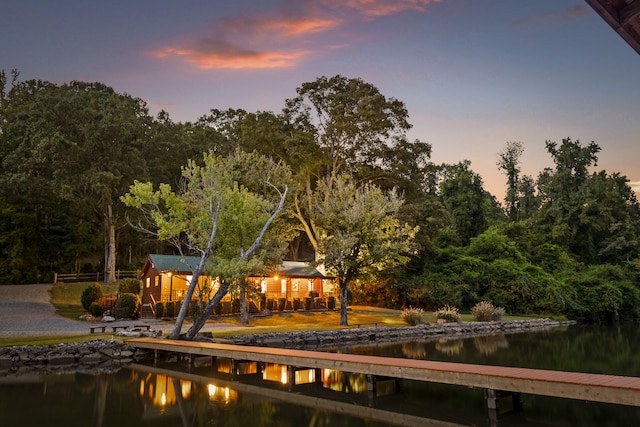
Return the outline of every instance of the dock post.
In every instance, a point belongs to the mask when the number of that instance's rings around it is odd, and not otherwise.
[[[367,376],[366,374],[367,384],[367,388],[368,398],[373,400],[376,396],[377,388],[377,382],[375,376],[373,375],[368,374]]]
[[[519,412],[523,411],[523,401],[522,394],[520,393],[514,393],[516,392],[512,393],[512,402],[513,410],[517,412]]]
[[[290,365],[288,367],[287,365],[288,385],[288,391],[293,391],[294,388],[296,384],[295,381],[296,368]]]
[[[498,393],[496,390],[492,389],[486,389],[485,392],[485,396],[487,400],[488,409],[497,411],[498,409]]]

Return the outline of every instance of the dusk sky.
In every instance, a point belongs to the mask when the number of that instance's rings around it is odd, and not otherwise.
[[[376,86],[384,95],[405,102],[413,128],[408,137],[432,144],[434,163],[455,163],[467,159],[484,180],[486,189],[502,200],[506,178],[496,169],[497,155],[509,140],[523,142],[522,172],[535,178],[543,168],[554,164],[544,148],[546,140],[578,139],[585,145],[594,140],[602,149],[597,170],[623,173],[640,190],[640,56],[582,0],[391,0],[266,0],[262,1],[168,0],[3,0],[0,17],[0,69],[19,69],[21,80],[40,79],[60,84],[75,80],[103,82],[118,91],[146,100],[152,115],[164,108],[174,121],[193,121],[213,109],[241,108],[250,111],[281,111],[287,98],[296,96],[296,88],[321,76],[358,77]]]

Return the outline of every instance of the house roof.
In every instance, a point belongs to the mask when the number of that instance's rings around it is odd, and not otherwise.
[[[309,264],[305,262],[283,261],[280,267],[279,266],[278,274],[283,276],[290,277],[320,278],[330,278],[323,274],[317,269]]]
[[[601,17],[606,22],[640,55],[640,0],[585,0]]]
[[[178,273],[191,273],[198,265],[201,259],[200,257],[192,256],[161,255],[157,254],[150,254],[149,258],[153,266],[160,272],[166,271],[170,271]]]
[[[191,273],[197,266],[200,261],[200,257],[190,256],[164,255],[156,254],[149,254],[149,257],[142,271],[141,276],[143,276],[150,266],[161,272],[169,271],[177,273]],[[286,277],[305,278],[331,278],[330,276],[326,276],[317,269],[306,262],[283,261],[277,270],[278,275]]]

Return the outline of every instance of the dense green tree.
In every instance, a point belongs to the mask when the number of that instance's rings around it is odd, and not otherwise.
[[[90,228],[100,230],[103,236],[105,281],[115,280],[116,256],[116,229],[122,225],[120,208],[117,200],[136,177],[144,177],[148,171],[140,153],[150,121],[145,104],[142,100],[117,93],[101,83],[73,82],[61,85],[38,81],[19,82],[15,78],[11,89],[2,88],[2,174],[0,178],[3,187],[18,189],[26,194],[14,201],[20,211],[26,207],[34,213],[34,221],[47,220],[41,215],[63,204],[73,204],[65,213],[69,219],[68,227],[83,230],[82,224],[87,224]],[[79,252],[77,259],[87,255]]]
[[[525,175],[519,180],[517,190],[518,190],[517,211],[519,220],[524,220],[530,218],[536,214],[540,207],[540,198],[537,194],[534,180],[531,176]]]
[[[609,175],[604,171],[590,174],[588,168],[595,165],[600,147],[592,142],[584,148],[579,142],[566,138],[560,146],[552,142],[547,142],[547,149],[552,156],[555,163],[555,169],[547,169],[541,173],[538,179],[538,185],[541,190],[543,203],[537,218],[541,231],[551,236],[551,242],[564,246],[577,256],[580,261],[588,263],[617,262],[633,259],[638,256],[638,235],[640,228],[638,221],[639,206],[634,193],[628,184],[627,178],[618,174]]]
[[[502,152],[498,153],[499,159],[497,163],[498,167],[503,171],[507,178],[507,188],[505,196],[505,209],[510,220],[514,221],[518,220],[518,209],[519,193],[518,189],[520,170],[520,158],[525,149],[521,142],[507,142],[505,149]]]
[[[347,312],[347,298],[349,286],[351,282],[368,274],[373,270],[378,271],[406,260],[416,228],[400,224],[396,216],[403,200],[394,192],[385,194],[378,188],[369,184],[358,187],[347,175],[339,175],[336,180],[328,179],[322,182],[316,194],[315,204],[316,222],[322,231],[319,249],[322,256],[321,261],[330,273],[335,274],[340,293],[340,325],[348,325]]]
[[[168,184],[161,184],[158,190],[154,190],[154,184],[137,182],[123,198],[125,204],[140,211],[149,222],[135,225],[138,230],[154,234],[160,239],[171,243],[181,254],[186,252],[198,254],[201,260],[193,270],[193,278],[185,296],[185,301],[191,301],[195,293],[202,304],[185,336],[192,339],[203,326],[215,307],[227,293],[231,284],[252,272],[261,261],[260,256],[261,245],[271,225],[283,209],[288,189],[289,173],[287,168],[255,153],[247,153],[237,150],[229,156],[217,156],[212,151],[204,156],[204,165],[200,166],[193,160],[184,168],[182,187],[175,193]],[[199,278],[206,270],[214,277],[219,277],[220,284],[214,295],[209,300],[209,289],[198,289]],[[179,338],[189,305],[184,304],[181,308],[171,335],[173,339]]]
[[[496,203],[494,198],[484,190],[482,178],[470,168],[471,162],[466,160],[454,165],[443,165],[442,170],[443,179],[440,185],[440,196],[443,203],[452,219],[453,227],[461,245],[469,244],[471,238],[483,232],[489,226],[491,218],[495,213]]]
[[[411,127],[408,121],[408,114],[404,103],[393,98],[387,98],[374,86],[358,78],[350,79],[340,75],[329,78],[322,76],[313,82],[303,83],[297,90],[298,96],[288,99],[283,113],[293,128],[297,129],[299,135],[312,135],[315,143],[322,153],[322,162],[304,170],[300,170],[301,174],[295,199],[295,216],[300,222],[312,246],[317,250],[320,237],[318,226],[313,222],[313,193],[318,181],[327,179],[336,180],[339,175],[346,172],[356,176],[360,165],[374,165],[382,161],[388,153],[388,149],[406,140],[406,133]]]

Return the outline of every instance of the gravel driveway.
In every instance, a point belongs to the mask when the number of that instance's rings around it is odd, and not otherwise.
[[[91,323],[71,320],[60,316],[55,313],[55,309],[51,303],[48,291],[53,285],[45,284],[41,285],[0,285],[0,337],[42,336],[59,335],[88,334]],[[155,321],[137,320],[139,321],[116,321],[109,325],[128,325],[148,323],[153,323],[152,329],[162,329],[166,331],[170,330],[170,325],[165,325]]]

